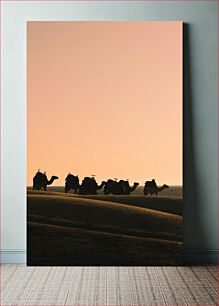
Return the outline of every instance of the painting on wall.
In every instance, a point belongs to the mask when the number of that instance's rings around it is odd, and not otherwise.
[[[178,21],[128,22],[73,22],[27,22],[27,265],[32,266],[130,266],[157,265],[179,265],[182,261],[183,202],[182,187],[182,41],[183,23]]]

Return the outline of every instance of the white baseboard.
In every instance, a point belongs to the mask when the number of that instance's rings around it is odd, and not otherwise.
[[[0,250],[0,263],[3,264],[25,264],[26,262],[26,250]]]

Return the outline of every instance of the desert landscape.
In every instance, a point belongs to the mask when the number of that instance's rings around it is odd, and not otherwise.
[[[139,194],[127,195],[81,195],[70,193],[64,193],[64,187],[54,187],[44,191],[34,191],[29,188],[27,190],[27,224],[28,230],[27,241],[28,255],[27,260],[29,265],[66,265],[89,266],[102,265],[109,266],[118,265],[122,266],[131,265],[179,265],[182,260],[182,197],[176,195],[181,195],[180,187],[169,188],[169,195],[159,196],[145,196],[140,194],[141,186],[139,186]],[[173,197],[170,192],[172,188]]]
[[[27,262],[28,266],[124,266],[177,265],[182,262],[182,231],[183,227],[182,156],[182,24],[178,22],[157,22],[153,21],[125,22],[73,21],[75,22],[28,22],[27,41],[27,98],[28,102],[27,113]]]

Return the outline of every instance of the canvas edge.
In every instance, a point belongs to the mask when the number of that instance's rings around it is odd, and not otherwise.
[[[192,250],[184,250],[183,255],[183,265],[192,265],[211,264],[218,264],[218,255],[219,250],[214,249],[210,250],[199,250],[194,249]],[[26,264],[26,250],[13,250],[10,249],[6,250],[0,250],[0,264]]]

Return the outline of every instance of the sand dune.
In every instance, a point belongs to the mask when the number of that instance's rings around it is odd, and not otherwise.
[[[182,258],[182,244],[178,242],[147,238],[136,237],[111,233],[101,232],[86,229],[74,228],[69,228],[32,222],[28,222],[28,247],[29,249],[27,259],[29,265],[56,265],[60,266],[64,265],[89,266],[112,266],[117,265],[121,266],[144,265],[172,265],[181,263]]]
[[[114,202],[98,200],[94,199],[77,197],[66,197],[58,195],[38,195],[30,194],[28,197],[28,215],[36,215],[48,218],[56,218],[78,222],[94,224],[99,224],[123,227],[154,231],[169,231],[173,230],[178,233],[181,227],[182,218],[179,216],[163,212],[159,212],[154,210],[123,204],[118,204]]]
[[[159,198],[147,198],[143,196],[83,196],[54,192],[28,191],[27,198],[28,232],[28,265],[64,265],[107,265],[174,264],[181,262],[182,246],[182,217],[176,214],[168,213],[164,211],[158,211],[159,205],[166,208],[166,202]],[[158,210],[142,207],[149,204],[154,206]],[[172,203],[173,207],[179,205]]]
[[[53,191],[45,191],[31,190],[27,189],[27,195],[42,195],[46,196],[44,195],[48,196],[52,195],[59,196],[69,197],[73,197],[78,196],[72,193],[68,193]]]
[[[96,196],[84,196],[82,197],[93,199],[107,201],[119,203],[128,205],[141,207],[168,213],[173,214],[180,215],[181,217],[182,213],[182,198],[174,197],[165,197],[157,196],[159,197],[153,196],[154,197],[149,196],[139,195],[126,195],[121,196],[113,195],[98,195]]]
[[[51,196],[51,195],[67,197],[72,197],[89,198],[91,199],[118,203],[145,208],[178,215],[182,216],[182,198],[176,197],[149,196],[139,195],[91,195],[85,196],[68,193],[49,191],[46,192],[42,191],[38,191],[28,190],[28,195],[44,195]]]
[[[183,190],[182,186],[171,186],[170,184],[170,188],[163,190],[160,194],[159,192],[159,196],[171,198],[169,197],[175,197],[182,198],[183,196]],[[64,193],[65,186],[56,186],[50,185],[52,186],[48,186],[48,191]],[[131,195],[141,195],[145,194],[143,192],[144,186],[138,186],[136,189]],[[98,194],[103,195],[104,195],[103,190],[104,189],[102,189],[98,191]],[[27,187],[28,190],[32,190],[32,187],[30,186]],[[72,189],[69,193],[73,193]],[[160,185],[159,187],[161,187]]]

